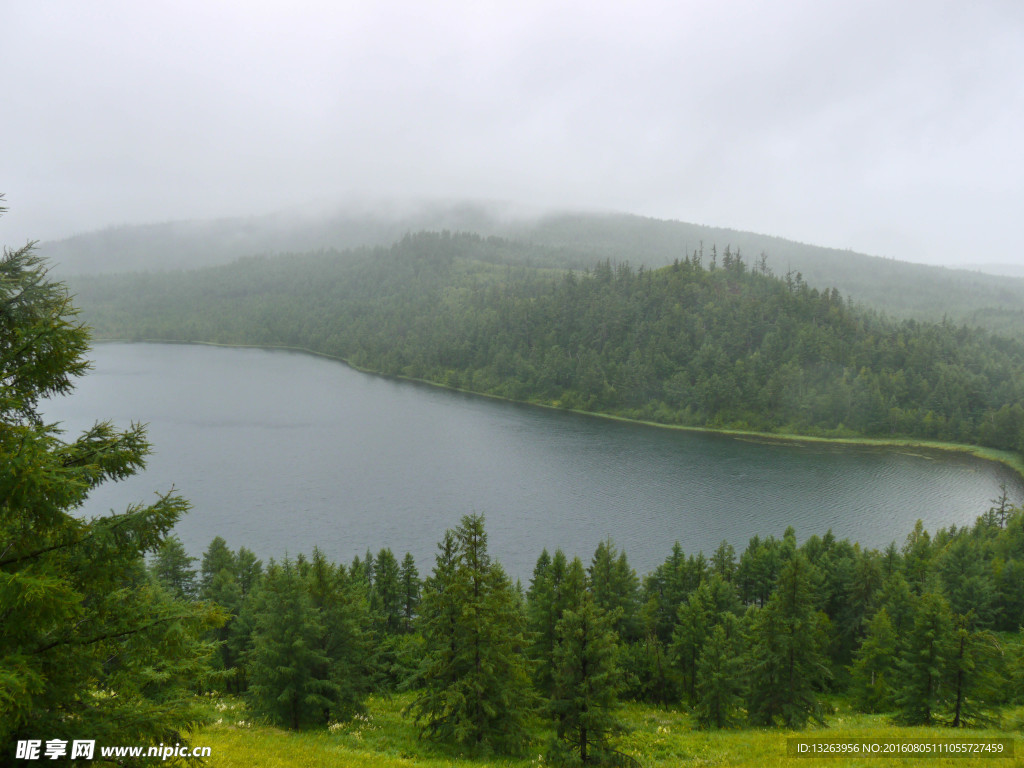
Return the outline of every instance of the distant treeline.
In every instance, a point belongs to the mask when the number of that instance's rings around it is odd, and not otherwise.
[[[888,712],[904,724],[943,724],[959,727],[998,723],[1001,707],[1024,703],[1024,512],[1010,506],[1004,496],[972,526],[950,527],[931,536],[918,524],[902,546],[870,551],[826,533],[798,545],[792,528],[779,539],[754,537],[740,557],[725,541],[711,556],[685,554],[678,542],[662,565],[640,580],[611,540],[599,545],[588,565],[559,551],[541,553],[527,589],[514,585],[488,553],[483,517],[468,516],[440,542],[433,572],[422,581],[411,555],[399,561],[389,548],[346,565],[331,563],[320,551],[263,565],[246,548],[233,552],[218,536],[203,556],[198,574],[176,538],[167,539],[149,566],[153,579],[178,599],[207,601],[222,607],[228,621],[209,636],[218,648],[208,686],[247,698],[253,713],[290,728],[325,726],[360,713],[368,693],[407,690],[415,694],[407,713],[421,724],[423,735],[483,751],[516,752],[531,740],[541,719],[553,722],[560,740],[551,746],[552,757],[607,755],[619,725],[615,708],[621,699],[684,706],[702,727],[780,726],[794,728],[826,717],[837,694],[861,712]]]
[[[147,339],[297,346],[340,357],[362,368],[510,398],[681,425],[833,436],[906,437],[960,442],[1024,452],[1024,342],[948,322],[897,321],[851,304],[836,291],[811,288],[799,274],[773,275],[762,256],[752,263],[730,249],[697,250],[663,269],[650,270],[604,261],[580,272],[530,266],[550,262],[543,248],[478,236],[423,233],[405,238],[394,247],[243,260],[229,266],[184,273],[81,278],[72,287],[98,338]]]
[[[835,287],[855,301],[902,319],[941,321],[945,317],[1009,335],[1024,336],[1024,279],[910,263],[747,232],[624,214],[571,212],[528,215],[498,206],[469,203],[403,206],[389,210],[353,207],[310,216],[286,215],[205,221],[166,222],[158,225],[115,227],[39,246],[61,274],[92,274],[144,270],[166,271],[222,265],[241,257],[314,251],[318,249],[388,246],[409,232],[450,230],[505,238],[541,257],[534,265],[578,270],[605,258],[659,269],[704,244],[709,248],[714,243],[753,255],[765,252],[775,273],[801,272],[812,287]]]

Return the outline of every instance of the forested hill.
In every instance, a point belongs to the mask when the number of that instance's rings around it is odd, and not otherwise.
[[[40,245],[40,252],[51,260],[60,275],[90,274],[129,271],[165,271],[223,265],[240,257],[328,249],[389,246],[409,232],[451,230],[504,238],[543,250],[550,267],[581,268],[603,258],[654,268],[665,266],[698,248],[739,251],[750,261],[766,252],[769,266],[778,274],[800,272],[812,288],[836,287],[847,297],[897,317],[941,321],[943,317],[1005,333],[1024,334],[1024,276],[1012,277],[909,263],[748,232],[626,214],[573,212],[530,215],[498,205],[463,203],[370,208],[355,207],[317,214],[290,214],[205,221],[188,221],[110,228]]]
[[[357,366],[504,397],[677,424],[831,435],[903,436],[967,442],[1024,452],[1024,342],[953,324],[892,320],[852,305],[836,290],[818,291],[796,275],[774,276],[766,265],[748,263],[728,249],[714,255],[694,253],[665,268],[647,270],[604,261],[580,273],[530,266],[550,262],[545,249],[476,236],[426,233],[407,237],[390,248],[251,259],[196,272],[81,278],[71,284],[97,338],[156,339],[298,346],[345,358]]]

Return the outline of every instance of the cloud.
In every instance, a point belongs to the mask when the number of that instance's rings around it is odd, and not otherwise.
[[[788,2],[591,4],[582,2],[470,3],[324,2],[121,2],[15,4],[0,31],[0,62],[7,73],[0,176],[12,208],[0,231],[48,238],[114,223],[257,213],[351,195],[505,199],[522,203],[609,208],[772,233],[822,244],[932,260],[958,259],[1008,241],[1014,231],[1003,215],[1024,204],[1018,183],[1024,160],[1016,135],[1022,116],[1021,4]]]

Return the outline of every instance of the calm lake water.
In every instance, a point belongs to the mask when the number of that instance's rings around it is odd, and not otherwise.
[[[511,574],[526,581],[543,546],[588,559],[601,539],[611,537],[641,575],[656,567],[677,539],[686,551],[710,553],[725,539],[741,552],[754,534],[779,536],[792,524],[800,540],[829,530],[873,548],[902,541],[919,517],[928,529],[974,522],[1006,482],[1015,502],[1024,498],[1024,484],[1006,468],[960,455],[926,451],[777,443],[653,428],[491,400],[356,372],[340,363],[298,353],[179,345],[101,344],[90,353],[96,369],[81,380],[73,396],[46,404],[47,415],[75,433],[101,419],[125,426],[132,420],[147,423],[154,453],[142,475],[98,489],[84,512],[96,514],[154,498],[153,493],[176,487],[194,506],[176,531],[192,554],[199,556],[216,534],[232,547],[247,546],[263,558],[310,551],[315,544],[336,561],[388,546],[399,556],[412,551],[422,571],[431,569],[437,540],[466,513],[485,513],[491,552]]]

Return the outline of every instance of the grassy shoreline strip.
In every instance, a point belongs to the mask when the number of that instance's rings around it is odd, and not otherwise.
[[[976,445],[909,438],[829,437],[803,435],[792,433],[691,426],[664,423],[607,413],[565,408],[554,404],[527,400],[517,400],[499,395],[449,386],[432,380],[385,373],[355,365],[345,358],[303,347],[286,345],[246,344],[160,339],[93,339],[93,343],[139,343],[193,345],[245,349],[258,349],[270,351],[288,351],[310,355],[341,363],[358,372],[426,385],[451,391],[504,401],[632,424],[698,433],[755,438],[762,441],[785,443],[819,443],[884,448],[888,447],[916,448],[969,455],[977,459],[1000,464],[1012,470],[1024,482],[1024,456],[1012,452]]]

